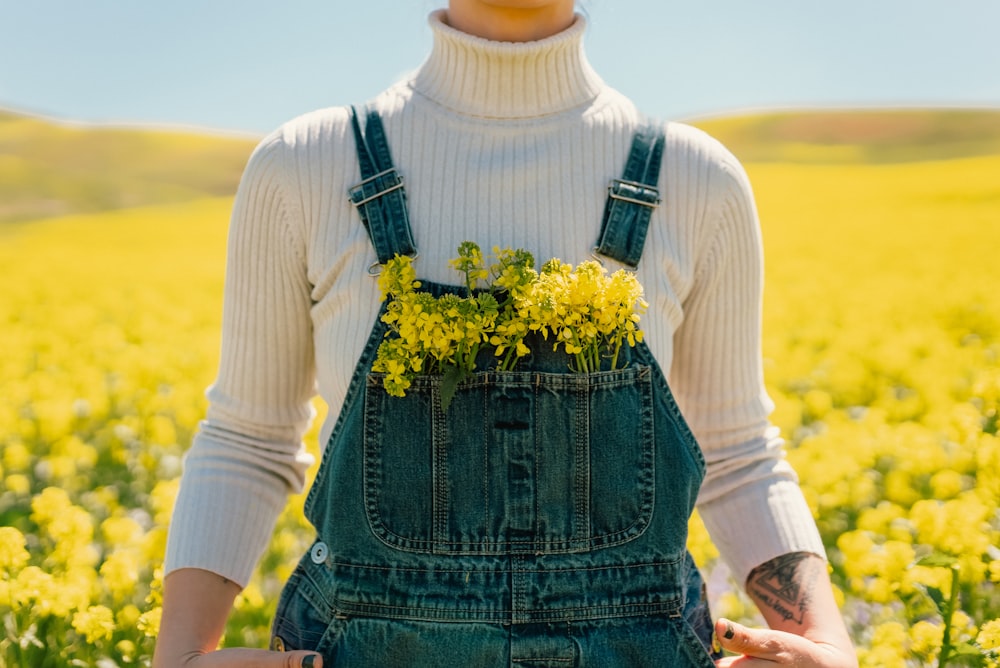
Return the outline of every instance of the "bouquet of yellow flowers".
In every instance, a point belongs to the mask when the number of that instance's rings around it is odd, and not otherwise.
[[[494,361],[490,368],[501,372],[515,369],[518,360],[532,353],[525,340],[530,333],[539,333],[544,340],[553,339],[553,351],[562,347],[568,357],[567,365],[572,372],[587,373],[617,367],[622,344],[633,346],[643,338],[637,323],[648,304],[642,299],[642,287],[632,272],[619,270],[610,275],[598,261],[585,261],[574,267],[553,257],[536,272],[532,254],[522,249],[493,249],[493,261],[488,267],[479,246],[469,241],[462,243],[450,265],[464,276],[465,296],[449,293],[436,297],[420,289],[410,257],[396,256],[385,265],[378,281],[384,298],[388,301],[382,320],[389,328],[378,350],[372,371],[384,373],[383,385],[390,395],[403,396],[417,374],[442,374],[442,402],[445,408],[459,383],[475,371],[480,351],[492,346]]]

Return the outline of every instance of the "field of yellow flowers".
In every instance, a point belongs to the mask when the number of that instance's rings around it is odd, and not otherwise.
[[[1000,437],[1000,155],[893,164],[749,163],[763,222],[768,263],[764,352],[768,382],[790,452],[827,544],[834,578],[863,666],[996,665],[1000,640]],[[0,668],[62,666],[148,666],[158,627],[162,553],[183,452],[205,408],[203,390],[212,380],[218,355],[219,316],[229,199],[223,197],[0,225],[0,528]],[[277,591],[310,539],[298,499],[293,499],[250,587],[240,597],[224,643],[263,646]],[[691,547],[708,574],[717,613],[754,623],[755,611],[731,586],[699,522],[692,521]]]

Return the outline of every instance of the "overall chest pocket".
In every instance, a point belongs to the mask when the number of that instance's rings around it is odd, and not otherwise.
[[[621,370],[584,374],[521,372],[482,372],[462,383],[447,410],[441,408],[439,376],[418,377],[402,398],[386,394],[380,374],[371,374],[367,380],[364,409],[364,485],[366,513],[372,532],[387,545],[406,551],[442,554],[565,553],[586,551],[626,542],[640,535],[650,523],[654,502],[654,458],[652,374],[649,366],[633,365]]]

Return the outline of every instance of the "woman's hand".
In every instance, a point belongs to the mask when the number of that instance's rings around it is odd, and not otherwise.
[[[783,665],[819,668],[857,668],[858,663],[853,647],[834,598],[825,560],[811,553],[799,552],[779,556],[755,568],[747,579],[747,591],[765,618],[770,629],[751,629],[724,619],[716,623],[716,635],[723,648],[740,656],[724,658],[716,663],[717,668],[750,668]]]
[[[175,570],[164,579],[163,614],[153,661],[153,668],[322,668],[322,657],[314,652],[306,651],[277,652],[259,649],[235,648],[216,650],[234,600],[240,591],[239,585],[212,572],[191,568]]]
[[[821,641],[817,642],[796,634],[768,629],[751,629],[721,618],[716,624],[716,634],[723,648],[740,656],[727,657],[715,663],[718,668],[772,668],[777,665],[784,665],[811,668],[857,668],[857,660],[852,650]]]
[[[322,657],[316,653],[304,651],[279,652],[257,649],[232,648],[215,651],[203,654],[196,654],[179,657],[176,664],[177,668],[322,668]]]

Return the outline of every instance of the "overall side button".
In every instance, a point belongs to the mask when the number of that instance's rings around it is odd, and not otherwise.
[[[316,564],[324,564],[329,554],[328,546],[324,542],[320,541],[311,546],[310,554],[311,560]]]

